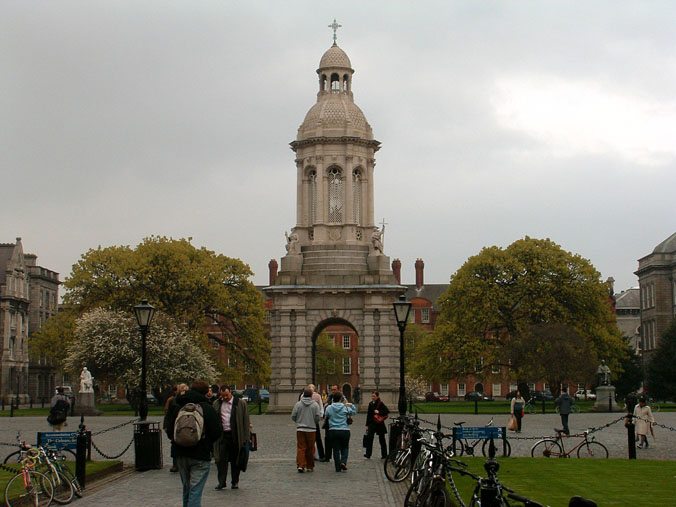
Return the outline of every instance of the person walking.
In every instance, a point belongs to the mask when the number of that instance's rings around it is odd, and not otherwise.
[[[325,454],[324,458],[318,461],[325,462],[329,462],[331,453],[332,446],[330,440],[329,424],[326,415],[326,410],[333,402],[333,394],[339,393],[337,385],[331,385],[331,394],[327,396],[327,400],[324,406],[324,422],[322,426],[325,431],[324,446]]]
[[[636,427],[637,440],[640,439],[639,443],[636,447],[640,448],[648,448],[649,446],[647,438],[648,431],[653,432],[652,427],[655,422],[650,406],[647,403],[647,398],[643,395],[639,397],[639,402],[637,406],[635,406],[633,415],[635,420],[634,422]]]
[[[167,430],[172,442],[172,455],[176,457],[176,461],[183,487],[183,507],[200,507],[204,487],[210,470],[211,452],[212,444],[222,435],[217,415],[206,397],[209,387],[207,383],[201,380],[197,380],[192,383],[191,389],[176,398],[176,404],[172,406],[168,422]],[[200,439],[194,444],[189,446],[181,445],[175,441],[175,431],[176,425],[180,428],[189,416],[187,410],[193,409],[197,415],[201,409],[203,421],[202,434]],[[200,419],[195,415],[195,424]]]
[[[388,417],[389,410],[379,397],[379,391],[374,391],[371,396],[371,401],[368,406],[366,422],[365,458],[370,459],[372,452],[374,437],[378,434],[381,451],[381,459],[387,458],[387,445],[385,437],[387,430],[384,420]]]
[[[314,472],[314,448],[317,431],[317,427],[320,417],[320,411],[319,406],[313,398],[313,390],[309,387],[304,389],[302,399],[295,404],[291,414],[291,418],[296,424],[297,448],[297,469],[299,473],[303,473],[307,469],[308,472]]]
[[[350,432],[347,420],[348,416],[352,415],[356,413],[356,408],[350,403],[343,399],[343,395],[339,392],[335,392],[332,396],[332,404],[327,407],[325,411],[325,418],[328,422],[330,435],[329,439],[332,446],[334,463],[336,472],[346,471],[349,452],[349,448]]]
[[[214,408],[219,417],[222,431],[221,438],[214,444],[214,456],[218,471],[218,483],[215,489],[221,490],[227,487],[228,464],[231,469],[231,489],[238,489],[240,473],[240,454],[246,451],[245,446],[250,440],[250,424],[247,403],[239,397],[234,395],[228,385],[220,386],[219,397],[214,403]]]
[[[171,441],[172,435],[169,434],[168,429],[169,419],[176,404],[176,397],[183,394],[188,390],[188,386],[182,382],[181,384],[175,385],[173,389],[173,395],[169,397],[165,403],[163,425],[163,429]],[[173,453],[173,447],[170,452],[172,459],[172,465],[170,468],[170,472],[174,473],[178,472],[178,466],[177,468],[176,458]]]
[[[570,396],[567,391],[567,387],[563,387],[560,395],[555,401],[555,405],[558,407],[561,420],[563,426],[563,430],[566,435],[570,435],[570,432],[568,424],[568,417],[571,412],[571,408],[573,404],[573,400]]]
[[[520,434],[522,427],[522,420],[525,404],[526,403],[519,390],[517,390],[514,396],[511,401],[510,410],[511,415],[514,416],[517,422],[517,427],[516,432]]]
[[[319,460],[323,460],[325,457],[325,450],[322,441],[321,434],[321,430],[318,421],[316,427],[316,432],[315,443],[317,451],[317,455]],[[313,391],[312,398],[318,405],[320,410],[320,418],[324,417],[324,406],[321,395],[317,392],[314,384],[310,384],[308,387]]]
[[[68,397],[65,393],[65,388],[59,386],[56,393],[50,400],[50,412],[47,418],[48,423],[52,426],[54,431],[61,431],[67,419],[68,412],[70,408],[70,401]]]

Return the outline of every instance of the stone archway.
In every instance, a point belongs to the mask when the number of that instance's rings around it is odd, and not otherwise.
[[[352,402],[352,387],[349,383],[345,383],[342,387],[342,392],[345,398],[350,402]]]
[[[335,379],[339,386],[348,381],[354,385],[359,385],[359,334],[356,328],[348,321],[344,319],[336,317],[332,317],[319,323],[312,332],[312,352],[311,356],[312,364],[312,383],[318,386],[318,388],[326,388],[328,393],[328,382],[326,378],[319,378],[317,370],[316,343],[319,336],[325,332],[333,343],[347,351],[350,369],[349,373],[345,373],[344,369],[344,365],[337,365],[343,372],[341,376]]]
[[[482,383],[481,382],[477,382],[474,387],[474,390],[477,392],[483,393],[484,391],[484,387]]]

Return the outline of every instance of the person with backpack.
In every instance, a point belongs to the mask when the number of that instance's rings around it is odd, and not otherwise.
[[[62,387],[57,387],[57,393],[52,398],[50,402],[50,412],[47,418],[48,423],[53,427],[54,431],[61,431],[64,424],[66,423],[68,412],[70,408],[70,400],[65,394],[65,389]]]
[[[313,390],[310,386],[304,389],[302,398],[295,405],[292,411],[291,418],[296,424],[297,444],[297,455],[296,459],[298,472],[303,473],[307,469],[308,472],[314,472],[314,450],[317,427],[320,417],[320,407],[313,398]]]
[[[168,428],[169,420],[174,412],[173,412],[176,402],[177,397],[185,393],[188,389],[187,385],[183,383],[176,385],[173,389],[173,395],[169,397],[165,403],[163,424],[163,428],[169,439],[172,440],[172,435],[169,433]],[[176,464],[176,458],[171,450],[172,464],[170,468],[170,472],[174,473],[178,472],[178,468]]]
[[[175,398],[176,404],[171,407],[171,415],[168,420],[167,432],[172,441],[172,455],[176,457],[176,462],[183,486],[183,507],[200,506],[204,487],[209,473],[211,462],[211,448],[221,435],[221,429],[216,412],[206,398],[209,387],[207,383],[201,380],[195,380],[192,385],[190,390]]]
[[[231,473],[231,489],[238,489],[239,478],[242,467],[245,463],[243,459],[248,451],[247,446],[250,440],[250,424],[247,403],[239,397],[234,395],[229,386],[224,385],[220,388],[219,397],[214,403],[213,407],[217,414],[222,432],[221,436],[214,446],[214,456],[218,471],[218,483],[215,489],[221,490],[227,487],[227,481],[228,465],[230,465]]]

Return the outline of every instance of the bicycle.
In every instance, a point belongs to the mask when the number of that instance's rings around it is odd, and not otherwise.
[[[399,431],[399,435],[394,446],[392,446],[384,464],[384,471],[387,479],[393,482],[400,482],[406,479],[410,475],[414,462],[418,455],[420,448],[418,440],[422,433],[417,420],[407,416],[400,416],[391,425],[390,431]]]
[[[608,449],[602,443],[595,441],[593,436],[589,440],[589,435],[594,429],[585,430],[582,434],[573,435],[567,438],[582,437],[582,440],[569,451],[565,451],[564,437],[565,431],[560,429],[555,429],[557,436],[554,438],[547,438],[540,440],[533,445],[531,449],[531,457],[554,457],[565,458],[570,457],[573,452],[577,450],[577,458],[591,458],[604,459],[609,457]]]
[[[35,449],[30,448],[25,450],[21,462],[22,466],[22,470],[11,478],[8,482],[5,488],[4,495],[5,502],[8,507],[23,505],[31,505],[35,507],[48,507],[52,502],[54,491],[53,485],[48,476],[34,469],[39,460],[39,451]]]
[[[465,438],[466,439],[458,439],[453,441],[453,454],[459,457],[464,455],[473,456],[475,455],[475,449],[479,443],[482,443],[481,449],[484,457],[488,456],[488,447],[490,439],[478,439],[471,441]],[[508,440],[504,439],[504,446],[498,446],[500,456],[505,456],[507,457],[511,455],[511,446]],[[454,422],[455,427],[456,426],[462,427],[465,421]],[[493,418],[485,425],[488,426],[493,426]]]
[[[531,414],[535,413],[537,410],[535,397],[531,397],[526,403],[524,406],[524,412]]]

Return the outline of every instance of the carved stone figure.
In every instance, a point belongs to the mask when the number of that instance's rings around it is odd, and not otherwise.
[[[79,393],[85,393],[94,392],[93,387],[93,378],[91,374],[88,370],[87,367],[83,367],[80,377],[80,388]]]
[[[610,372],[611,374],[610,368],[606,365],[605,360],[602,360],[602,364],[598,367],[597,371],[597,375],[598,385],[610,385]]]
[[[286,240],[287,240],[286,246],[286,250],[288,254],[299,254],[298,246],[299,236],[293,231],[290,235],[285,231]]]
[[[383,223],[382,230],[376,228],[373,232],[371,238],[372,244],[375,251],[379,254],[383,255],[383,246],[382,237],[384,233],[385,229],[385,225]]]

